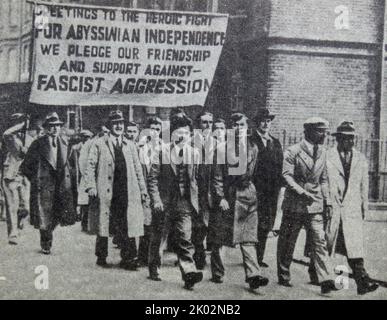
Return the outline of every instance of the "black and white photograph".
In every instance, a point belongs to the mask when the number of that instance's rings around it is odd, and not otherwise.
[[[387,2],[383,0],[0,0],[0,300],[116,300],[145,301],[143,316],[188,317],[192,315],[247,315],[238,301],[253,300],[387,300]],[[179,306],[179,302],[192,301],[190,308]],[[156,305],[162,299],[164,308]]]

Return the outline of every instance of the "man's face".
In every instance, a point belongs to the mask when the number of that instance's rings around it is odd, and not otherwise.
[[[243,137],[247,135],[247,132],[248,126],[246,117],[241,119],[233,122],[232,128],[236,130],[236,135],[240,137]]]
[[[257,127],[259,132],[263,134],[265,134],[269,133],[271,126],[272,120],[269,118],[265,119],[263,119],[256,124],[258,125]]]
[[[210,115],[202,115],[200,119],[200,128],[201,130],[205,130],[209,131],[212,130],[213,124],[213,117]]]
[[[190,127],[188,126],[184,126],[186,127],[181,127],[177,129],[173,132],[173,142],[176,144],[180,144],[184,145],[187,141],[189,141],[191,133],[190,131]]]
[[[58,137],[60,133],[61,129],[61,125],[57,124],[55,125],[49,125],[47,128],[47,134],[51,136],[52,137]]]
[[[119,136],[123,134],[124,132],[124,122],[122,121],[116,121],[118,122],[113,122],[111,125],[111,133],[115,136]]]
[[[128,139],[133,141],[137,138],[139,133],[138,130],[137,126],[128,126],[126,131]]]
[[[339,149],[343,150],[344,151],[352,151],[353,148],[355,143],[354,144],[355,137],[351,135],[338,135],[337,138],[338,145]]]
[[[151,130],[152,138],[157,139],[160,137],[161,129],[161,124],[151,124],[149,128]]]
[[[220,141],[224,141],[226,136],[226,128],[224,123],[222,122],[216,122],[214,125],[214,130],[216,133],[215,137],[219,139]]]
[[[313,144],[324,144],[325,139],[327,134],[327,130],[326,129],[316,128],[312,128],[311,130],[310,128],[309,138]]]

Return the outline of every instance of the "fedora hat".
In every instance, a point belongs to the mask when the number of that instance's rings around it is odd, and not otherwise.
[[[61,127],[64,123],[64,122],[60,120],[58,114],[55,112],[51,112],[53,113],[49,113],[46,117],[45,120],[42,125],[43,127],[47,127],[53,125],[61,125]]]
[[[124,122],[125,120],[123,116],[123,115],[122,111],[118,110],[112,110],[109,115],[109,119],[108,119],[110,123],[115,122]]]
[[[337,128],[336,132],[332,133],[332,136],[344,135],[351,136],[356,136],[355,129],[353,121],[347,120],[345,120],[341,122]]]
[[[254,121],[257,122],[262,120],[267,119],[273,120],[275,117],[275,115],[270,113],[270,111],[266,108],[262,108],[258,109],[257,113],[254,118]]]

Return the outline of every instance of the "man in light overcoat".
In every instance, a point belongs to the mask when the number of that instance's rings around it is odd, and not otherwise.
[[[104,268],[111,266],[106,261],[108,254],[108,238],[115,236],[121,252],[121,258],[120,267],[126,270],[137,271],[137,250],[135,238],[144,235],[144,218],[143,205],[148,199],[147,190],[135,144],[124,136],[124,120],[122,112],[114,109],[109,116],[109,134],[99,138],[92,144],[89,153],[88,162],[85,174],[85,187],[90,197],[89,210],[89,231],[97,236],[95,253],[97,257],[97,265]]]
[[[332,135],[336,136],[337,146],[328,151],[327,161],[329,184],[332,202],[333,214],[328,224],[327,232],[328,236],[328,249],[332,255],[338,253],[347,257],[348,263],[353,272],[358,294],[364,294],[376,290],[378,285],[372,282],[369,277],[364,266],[364,239],[363,222],[368,210],[368,190],[369,192],[368,164],[364,155],[354,148],[355,135],[355,129],[352,121],[342,121],[338,127],[336,132]]]

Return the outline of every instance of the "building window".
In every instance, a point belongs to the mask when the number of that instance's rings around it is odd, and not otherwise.
[[[18,1],[16,0],[10,0],[9,3],[9,21],[10,27],[14,27],[18,25]]]
[[[16,82],[17,78],[18,70],[18,58],[17,50],[14,48],[12,48],[8,50],[7,64],[9,68],[8,73],[8,81],[11,82]]]

